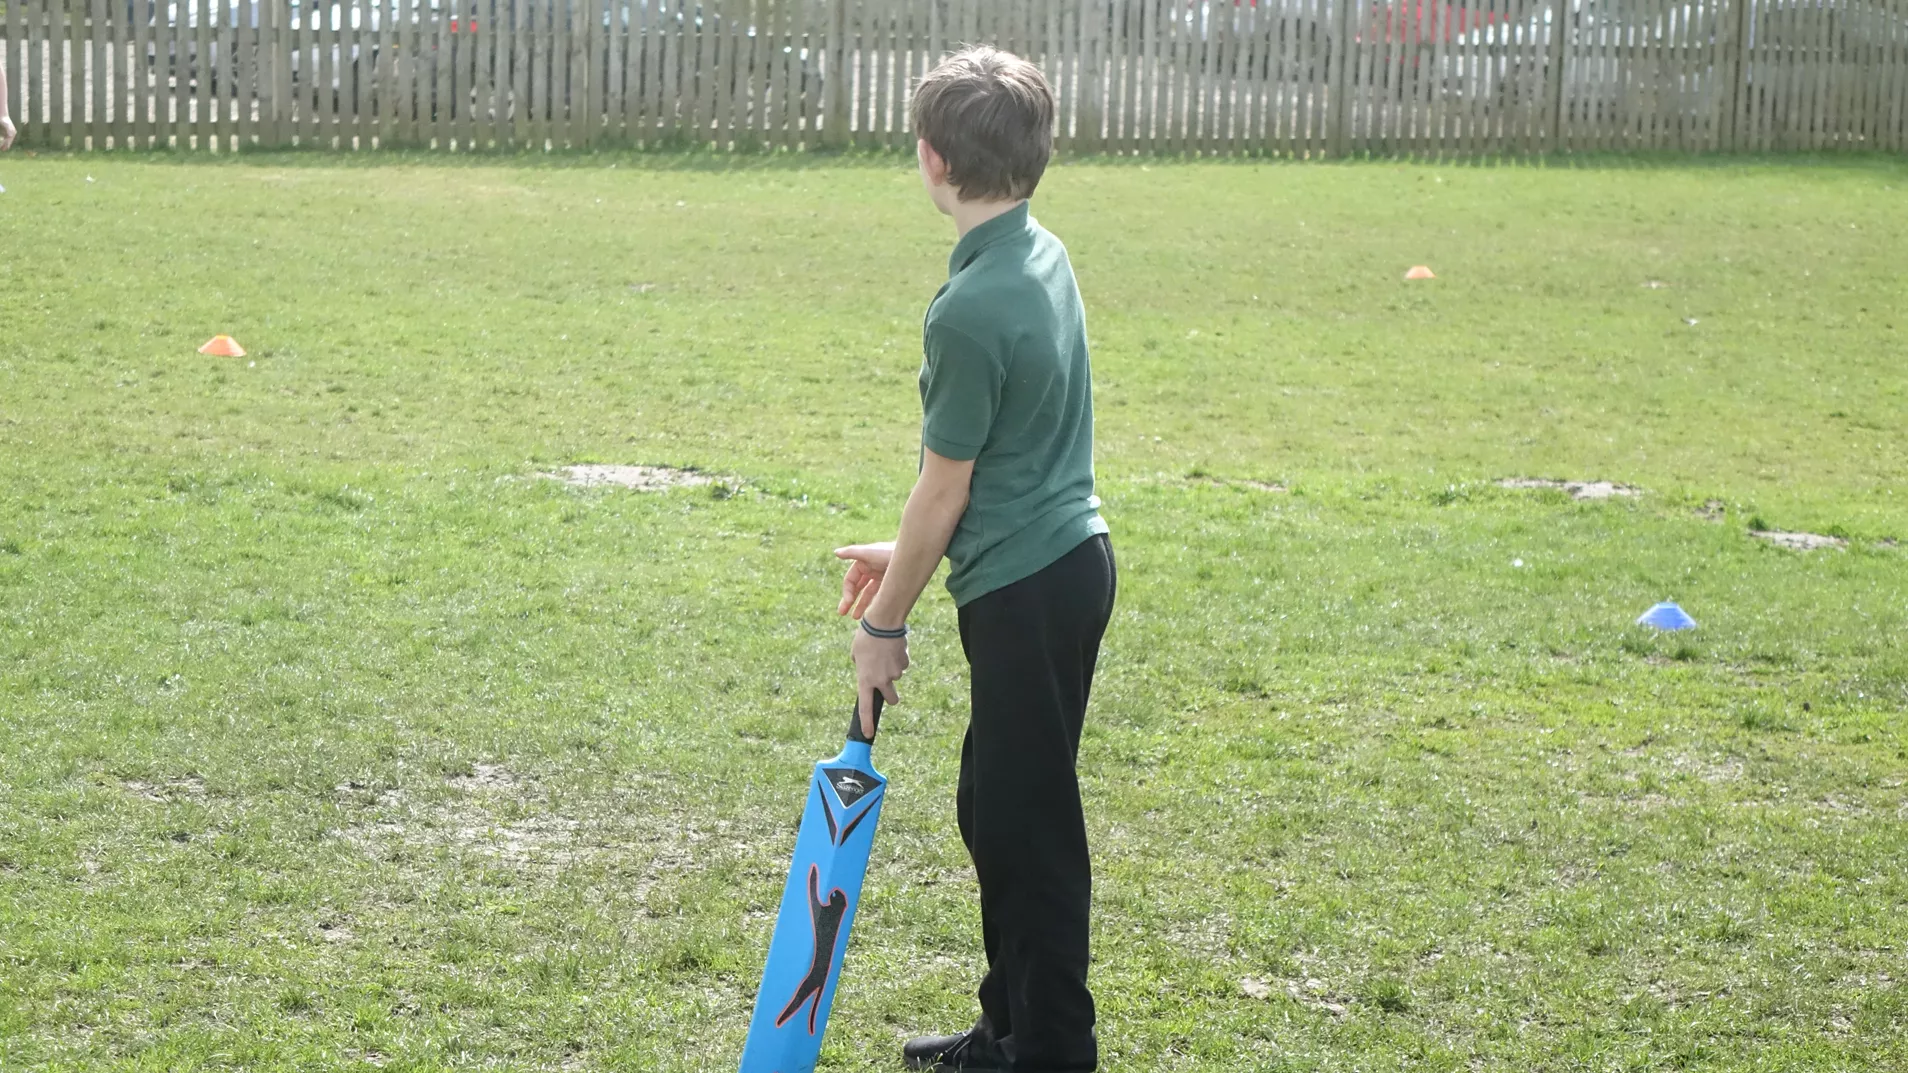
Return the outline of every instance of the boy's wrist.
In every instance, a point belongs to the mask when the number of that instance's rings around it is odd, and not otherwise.
[[[878,596],[864,611],[861,617],[862,626],[876,636],[889,635],[906,630],[906,612],[896,613],[892,608],[885,606]]]

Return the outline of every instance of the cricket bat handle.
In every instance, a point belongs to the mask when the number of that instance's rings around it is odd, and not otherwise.
[[[875,734],[863,735],[859,708],[857,703],[847,735],[847,741],[873,745]],[[879,720],[884,706],[884,699],[878,691],[873,698],[873,721],[878,735]]]

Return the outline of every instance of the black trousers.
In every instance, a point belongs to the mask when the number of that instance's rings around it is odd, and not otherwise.
[[[963,749],[957,796],[959,827],[977,871],[988,970],[980,986],[980,1030],[1002,1047],[1016,1071],[1087,1071],[1097,1067],[1094,1003],[1088,988],[1091,869],[1075,760],[1100,645],[1115,601],[1116,571],[1109,539],[1096,535],[1035,575],[976,599],[959,610],[960,639],[971,668],[971,718]]]

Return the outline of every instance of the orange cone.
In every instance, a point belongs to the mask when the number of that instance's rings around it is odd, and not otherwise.
[[[1403,277],[1408,280],[1432,279],[1436,277],[1429,267],[1421,265],[1411,267]]]
[[[214,356],[243,357],[246,353],[242,347],[231,337],[227,335],[217,335],[198,349],[200,353]]]

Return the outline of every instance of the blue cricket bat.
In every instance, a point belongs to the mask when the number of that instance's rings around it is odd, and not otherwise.
[[[887,781],[871,765],[872,736],[863,736],[857,710],[841,754],[816,764],[741,1063],[740,1073],[813,1073],[839,979],[842,959],[859,898]],[[884,700],[876,693],[873,712],[877,727]]]

